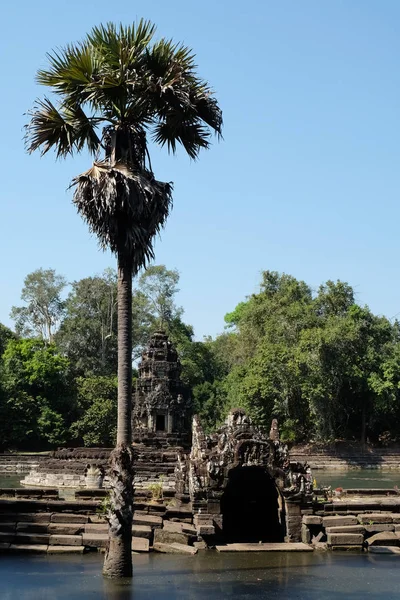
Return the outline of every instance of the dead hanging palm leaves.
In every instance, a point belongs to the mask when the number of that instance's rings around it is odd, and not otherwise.
[[[90,229],[97,237],[102,248],[107,248],[128,260],[133,260],[133,272],[135,273],[154,257],[153,239],[163,226],[172,207],[172,184],[157,181],[149,171],[145,170],[133,172],[126,164],[120,163],[110,166],[104,162],[95,162],[92,168],[74,179],[72,185],[76,186],[73,201],[78,211],[88,223]]]

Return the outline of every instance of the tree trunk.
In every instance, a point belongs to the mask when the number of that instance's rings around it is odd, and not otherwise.
[[[109,577],[132,577],[132,556],[131,552],[132,542],[133,492],[133,453],[131,444],[132,380],[132,266],[123,261],[119,255],[118,260],[118,411],[117,442],[116,447],[111,454],[109,465],[109,473],[111,485],[110,500],[110,506],[107,517],[109,522],[109,542],[104,561],[103,574]]]

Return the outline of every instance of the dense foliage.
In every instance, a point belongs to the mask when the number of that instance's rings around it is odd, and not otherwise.
[[[182,320],[183,310],[174,302],[180,281],[178,272],[157,264],[141,274],[133,293],[134,365],[151,332],[161,327],[167,331],[181,356],[183,380],[191,386],[195,407],[207,429],[212,430],[233,406],[245,407],[259,424],[268,428],[272,417],[278,417],[283,437],[289,441],[329,441],[336,439],[383,441],[397,440],[400,436],[400,326],[355,303],[353,289],[347,283],[327,281],[315,295],[307,284],[285,274],[264,271],[259,292],[249,297],[225,317],[226,331],[214,339],[195,340],[192,327]],[[20,337],[0,324],[0,440],[3,448],[45,448],[65,444],[76,444],[112,446],[115,440],[117,391],[116,364],[116,275],[109,269],[101,275],[73,282],[65,299],[61,298],[62,287],[52,302],[62,308],[61,322],[50,343],[45,328],[41,337]],[[46,287],[54,290],[54,278],[63,283],[53,271],[39,270],[25,281],[35,280],[41,299],[49,296]],[[16,319],[24,312],[13,310]]]

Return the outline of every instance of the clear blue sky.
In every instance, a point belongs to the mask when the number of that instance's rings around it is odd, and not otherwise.
[[[304,280],[315,288],[326,279],[343,279],[354,286],[359,303],[368,304],[373,311],[391,317],[400,312],[399,240],[400,108],[400,2],[396,0],[252,0],[240,1],[140,0],[136,1],[74,0],[60,3],[22,0],[2,6],[1,67],[1,152],[0,321],[9,325],[10,306],[17,304],[25,275],[38,267],[53,268],[71,281],[96,273],[115,263],[112,256],[101,252],[73,207],[68,185],[73,176],[89,167],[87,156],[58,163],[50,153],[44,158],[25,154],[22,139],[25,112],[44,91],[34,84],[35,71],[46,64],[45,52],[81,38],[94,24],[109,21],[128,23],[142,16],[156,22],[159,34],[187,43],[196,51],[200,74],[213,84],[224,112],[224,142],[216,143],[193,164],[181,151],[175,158],[156,150],[152,164],[158,178],[175,183],[174,210],[156,248],[157,261],[181,272],[181,290],[178,301],[184,307],[186,321],[193,324],[198,337],[223,330],[223,315],[257,287],[262,269],[284,271]]]

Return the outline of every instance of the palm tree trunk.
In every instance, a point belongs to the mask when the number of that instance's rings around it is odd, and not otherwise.
[[[109,465],[109,473],[111,485],[110,502],[111,506],[108,513],[109,529],[109,543],[105,556],[103,575],[110,577],[132,577],[132,555],[131,551],[132,543],[133,495],[133,453],[131,443],[132,432],[131,427],[132,397],[132,265],[124,261],[118,255],[118,411],[117,442],[116,447],[111,454]]]

